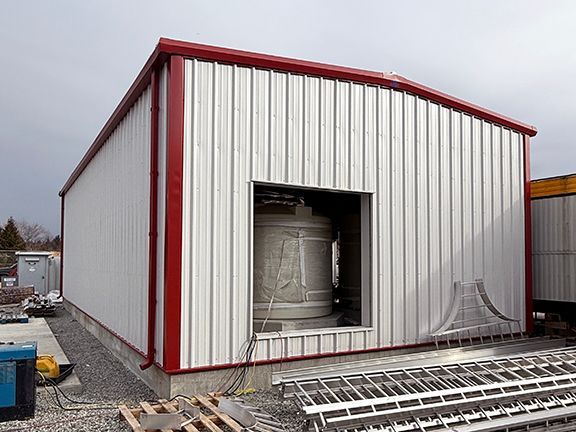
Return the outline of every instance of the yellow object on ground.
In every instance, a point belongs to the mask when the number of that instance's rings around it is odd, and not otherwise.
[[[58,364],[55,359],[53,355],[38,355],[36,361],[36,369],[46,377],[51,379],[59,377],[60,373],[60,369]]]

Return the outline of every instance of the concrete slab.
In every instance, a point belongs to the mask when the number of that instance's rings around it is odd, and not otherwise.
[[[16,342],[23,342],[34,341],[37,343],[38,355],[47,354],[53,355],[59,364],[71,363],[58,343],[51,330],[44,318],[35,318],[31,317],[28,323],[22,323],[0,324],[0,341],[7,342],[13,341]],[[82,385],[74,370],[73,373],[58,386],[65,391],[78,392],[82,390]]]

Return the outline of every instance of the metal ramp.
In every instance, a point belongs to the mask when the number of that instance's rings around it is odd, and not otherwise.
[[[535,354],[521,355],[451,364],[406,368],[375,372],[359,373],[312,379],[298,379],[284,382],[285,397],[297,399],[309,421],[311,431],[426,431],[449,430],[455,431],[526,430],[576,430],[576,403],[576,348],[564,348]]]
[[[454,281],[454,292],[450,310],[443,324],[434,332],[430,335],[438,348],[440,341],[444,338],[449,348],[451,343],[457,341],[459,346],[463,345],[463,340],[473,344],[476,337],[483,344],[485,338],[493,342],[497,339],[504,340],[506,336],[515,339],[515,332],[520,337],[524,337],[519,319],[508,317],[498,310],[490,299],[485,289],[483,280],[478,279],[471,282]]]

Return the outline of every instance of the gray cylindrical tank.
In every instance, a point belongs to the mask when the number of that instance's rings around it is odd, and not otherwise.
[[[330,219],[322,216],[313,215],[310,207],[265,206],[256,208],[254,226],[254,319],[300,319],[324,316],[332,313],[332,229]]]

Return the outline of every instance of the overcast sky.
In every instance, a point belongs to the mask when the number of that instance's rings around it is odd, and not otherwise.
[[[576,142],[571,137],[576,115],[576,1],[426,1],[327,1],[301,0],[233,1],[49,1],[3,0],[0,7],[0,224],[9,216],[43,224],[54,234],[59,233],[59,200],[57,193],[132,82],[161,36],[378,71],[394,71],[414,80],[536,126],[539,132],[532,142],[532,178],[576,172]]]

